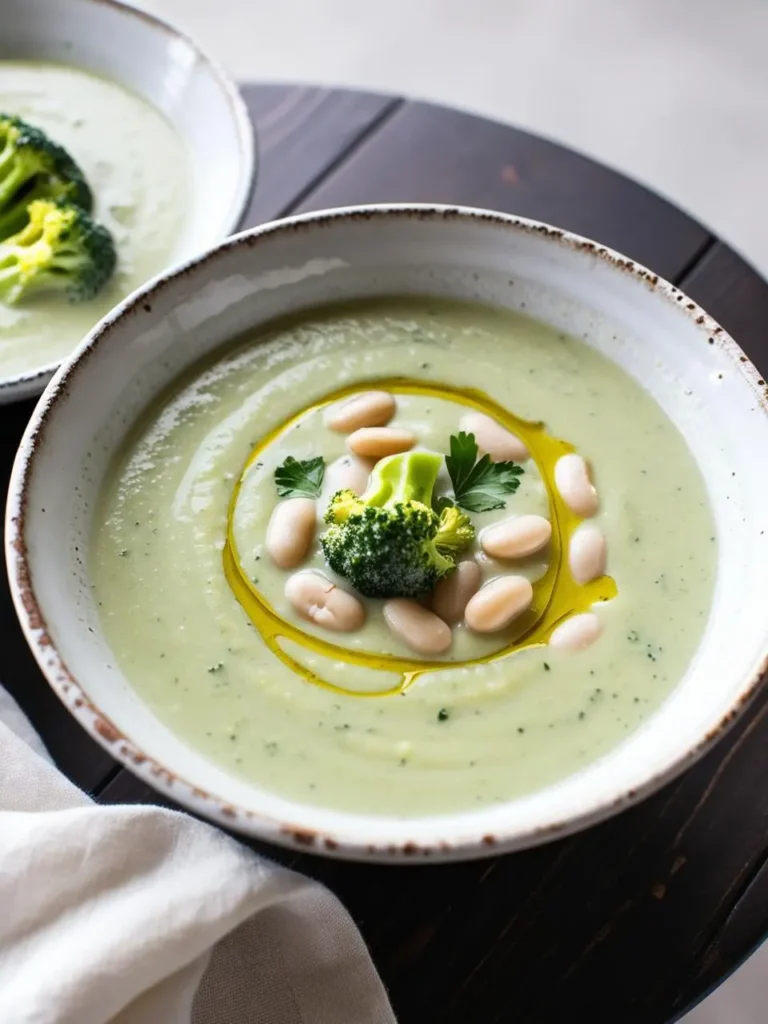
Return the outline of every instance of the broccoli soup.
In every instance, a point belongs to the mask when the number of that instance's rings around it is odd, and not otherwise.
[[[33,373],[64,358],[109,309],[169,263],[181,235],[188,177],[184,144],[170,124],[148,103],[116,84],[74,68],[55,64],[0,61],[0,114],[21,119],[71,158],[70,167],[86,180],[92,203],[91,214],[103,236],[112,238],[116,259],[114,274],[99,255],[102,278],[84,292],[36,289],[22,296],[3,287],[13,261],[8,236],[19,227],[7,214],[11,206],[21,210],[27,200],[46,192],[40,177],[24,179],[13,195],[10,185],[17,181],[18,161],[10,139],[0,130],[0,379]],[[81,194],[74,194],[73,199],[81,204]]]
[[[173,387],[136,429],[110,471],[96,519],[92,564],[95,592],[109,644],[134,687],[169,727],[228,770],[285,796],[342,810],[409,816],[445,812],[504,801],[544,786],[589,764],[635,729],[677,684],[703,633],[713,586],[716,541],[702,478],[682,438],[652,398],[618,367],[582,342],[516,313],[433,299],[389,299],[323,309],[278,323],[239,343]]]

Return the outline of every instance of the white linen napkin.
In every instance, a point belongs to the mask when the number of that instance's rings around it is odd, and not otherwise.
[[[149,806],[98,806],[56,770],[35,733],[15,703],[0,688],[0,1021],[4,1024],[388,1024],[396,1021],[363,941],[347,912],[329,890],[259,857],[218,830],[183,814]]]

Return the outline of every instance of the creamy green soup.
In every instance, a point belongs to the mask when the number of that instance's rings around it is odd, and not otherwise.
[[[21,117],[41,129],[70,152],[83,171],[94,193],[94,216],[112,232],[118,252],[118,268],[113,278],[94,300],[74,305],[59,295],[41,296],[13,307],[0,303],[0,379],[28,374],[63,359],[105,313],[128,294],[169,264],[181,235],[188,190],[187,154],[180,136],[154,107],[117,84],[69,66],[44,63],[0,61],[0,111]]]
[[[107,637],[126,676],[161,719],[191,744],[234,773],[282,795],[342,810],[411,816],[446,812],[499,802],[533,791],[582,768],[617,744],[653,711],[682,676],[703,632],[712,594],[715,560],[714,530],[702,479],[681,436],[651,397],[615,365],[583,343],[528,318],[491,308],[433,300],[390,299],[318,311],[251,336],[174,386],[146,415],[113,465],[97,515],[93,549],[94,588]],[[602,503],[596,519],[608,539],[608,568],[618,595],[594,607],[604,627],[598,642],[579,653],[538,645],[483,664],[465,664],[504,647],[504,637],[475,635],[460,625],[439,667],[422,673],[405,690],[384,696],[386,673],[349,663],[343,649],[413,656],[387,629],[379,602],[367,601],[367,621],[359,632],[333,636],[343,654],[334,659],[295,642],[289,652],[301,666],[331,685],[319,685],[275,656],[231,590],[222,568],[230,500],[253,448],[294,414],[308,410],[265,447],[244,477],[232,524],[243,569],[276,612],[311,638],[323,631],[299,619],[283,595],[288,573],[272,565],[264,550],[266,526],[277,501],[273,472],[288,454],[300,459],[322,455],[328,464],[345,452],[345,437],[328,429],[316,404],[341,387],[393,377],[480,391],[521,418],[545,421],[548,433],[572,443],[593,465]],[[449,399],[399,394],[393,425],[412,430],[421,447],[444,453],[463,409]],[[478,528],[510,514],[548,513],[543,477],[529,460],[519,488],[504,509],[472,516]],[[536,582],[546,570],[546,556],[533,556],[515,569]],[[322,553],[316,543],[306,566],[323,568]],[[486,580],[498,574],[499,566],[479,557]]]

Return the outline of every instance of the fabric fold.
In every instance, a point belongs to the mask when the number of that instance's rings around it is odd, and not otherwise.
[[[99,806],[62,776],[50,762],[19,708],[3,693],[0,703],[0,1015],[3,1024],[286,1024],[394,1024],[395,1018],[359,931],[335,896],[318,884],[266,860],[212,827],[181,813],[149,806]]]

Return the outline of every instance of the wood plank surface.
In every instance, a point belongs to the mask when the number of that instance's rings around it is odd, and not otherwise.
[[[256,130],[259,161],[256,187],[242,226],[250,227],[281,216],[292,210],[306,193],[326,175],[371,132],[397,110],[402,103],[399,99],[351,91],[280,85],[248,85],[242,91]]]
[[[482,118],[425,103],[407,103],[394,112],[385,124],[301,202],[298,211],[369,202],[420,201],[479,206],[539,219],[593,238],[646,265],[662,276],[674,281],[710,242],[710,234],[687,215],[636,183],[576,153],[538,137]]]
[[[336,863],[283,851],[267,852],[330,885],[350,908],[370,945],[402,1022],[434,1021],[559,1021],[565,1013],[583,1012],[596,1021],[665,1022],[728,968],[718,944],[727,921],[748,916],[737,897],[757,881],[766,848],[760,813],[753,816],[751,799],[732,800],[732,787],[762,771],[760,730],[749,718],[728,742],[681,780],[641,806],[578,837],[534,851],[474,864],[397,869]],[[411,103],[397,110],[298,204],[301,210],[365,201],[434,200],[500,208],[551,221],[606,241],[675,280],[685,277],[712,245],[708,234],[678,211],[627,180],[544,141],[454,112]],[[124,772],[106,788],[103,800],[153,800],[153,792]],[[727,304],[734,291],[730,281],[712,312],[725,320],[737,310]],[[768,288],[760,282],[751,287],[768,302]],[[744,938],[735,937],[731,956],[744,949]],[[698,287],[715,292],[711,274]],[[712,826],[713,805],[724,826]],[[744,833],[737,845],[729,841],[734,831]]]
[[[558,1024],[580,1014],[595,1024],[664,1024],[723,974],[753,946],[768,924],[768,799],[763,781],[768,773],[768,696],[762,696],[716,751],[655,797],[588,832],[533,851],[467,864],[396,868],[343,863],[252,844],[257,849],[325,882],[341,897],[359,924],[390,992],[401,1024]],[[633,182],[549,142],[469,115],[421,104],[290,87],[248,87],[245,95],[260,127],[263,166],[248,223],[289,212],[367,201],[438,201],[496,208],[547,220],[606,242],[688,288],[768,371],[765,324],[768,317],[768,287],[739,258],[688,217]],[[60,743],[56,758],[77,781],[89,775],[86,761],[104,756],[79,729],[55,713],[56,703],[39,677],[20,686],[31,695],[25,703],[49,743]],[[165,802],[124,769],[111,778],[101,764],[93,770],[105,802]],[[8,416],[2,439],[9,453],[23,412]],[[11,621],[0,593],[0,620],[5,638]]]
[[[664,1024],[719,979],[750,948],[766,925],[765,901],[750,915],[742,904],[754,884],[764,896],[768,799],[755,799],[768,767],[764,736],[768,700],[761,701],[718,748],[691,771],[646,802],[578,836],[531,851],[467,864],[403,867],[342,863],[250,842],[255,849],[325,883],[338,894],[358,922],[391,995],[400,1023],[483,1024],[556,1024],[581,1014],[596,1024]],[[106,802],[157,802],[157,794],[124,771],[101,795]]]
[[[699,263],[688,272],[679,286],[705,308],[733,337],[764,375],[768,373],[768,284],[756,271],[723,242],[716,242]]]

